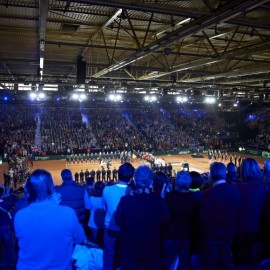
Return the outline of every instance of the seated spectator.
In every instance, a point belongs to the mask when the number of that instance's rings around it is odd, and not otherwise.
[[[85,199],[85,208],[90,210],[90,217],[88,222],[88,226],[90,229],[92,233],[92,238],[94,243],[99,244],[103,241],[101,241],[103,235],[104,223],[105,215],[105,211],[103,208],[102,196],[105,185],[103,182],[99,181],[97,182],[96,182],[94,186],[93,195],[91,196],[87,196]]]
[[[232,184],[236,184],[237,181],[238,183],[237,169],[236,165],[231,162],[230,161],[227,165],[227,170],[226,179],[227,183]]]
[[[151,169],[147,165],[142,165],[137,168],[134,175],[134,178],[136,189],[129,195],[122,197],[117,208],[115,215],[116,223],[121,227],[120,236],[120,246],[123,266],[123,270],[138,270],[142,268],[146,270],[158,270],[162,268],[161,257],[161,227],[167,222],[169,217],[167,208],[162,198],[153,192],[151,190],[154,175]]]
[[[61,186],[59,186],[55,187],[55,191],[60,194],[61,194],[61,203],[59,204],[63,205],[68,206],[74,209],[77,215],[78,219],[81,224],[85,221],[85,217],[84,196],[84,187],[80,185],[76,184],[72,177],[72,172],[68,169],[64,169],[61,173],[62,180],[63,182]]]
[[[177,255],[180,261],[180,265],[179,269],[184,270],[189,269],[189,253],[191,245],[192,228],[194,228],[194,225],[196,216],[197,204],[195,199],[189,189],[192,182],[192,179],[189,173],[184,171],[180,171],[177,175],[175,185],[175,190],[171,191],[172,192],[166,194],[165,201],[167,205],[169,210],[170,218],[168,225],[166,227],[164,238],[165,238],[164,245],[165,249],[164,251],[165,257],[166,269],[170,269]]]
[[[72,260],[73,244],[78,244],[84,242],[85,236],[82,228],[78,221],[76,214],[70,207],[61,206],[56,203],[53,197],[54,187],[52,177],[50,173],[44,170],[38,169],[33,172],[26,184],[26,189],[30,204],[25,208],[20,210],[15,216],[14,225],[16,235],[18,239],[19,249],[19,253],[17,269],[25,269],[29,270],[44,269],[72,269]]]
[[[199,224],[201,231],[201,270],[215,270],[220,268],[223,269],[233,269],[233,263],[232,259],[231,246],[238,221],[238,218],[241,213],[241,198],[239,192],[236,187],[226,183],[226,167],[223,163],[215,162],[210,165],[210,179],[213,187],[206,191],[201,201]]]

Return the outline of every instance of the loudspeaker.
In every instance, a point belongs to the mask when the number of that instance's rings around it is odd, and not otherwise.
[[[81,59],[83,58],[78,58],[77,63],[77,75],[76,80],[77,84],[85,84],[86,76],[86,62]]]

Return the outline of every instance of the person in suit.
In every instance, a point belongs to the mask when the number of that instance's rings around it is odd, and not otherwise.
[[[112,180],[116,182],[117,180],[117,170],[114,166],[114,168],[112,172],[113,176]]]
[[[111,181],[111,169],[108,167],[106,174],[107,174],[107,182]]]
[[[142,266],[144,270],[157,270],[162,269],[161,256],[161,229],[164,224],[168,222],[169,216],[168,210],[164,201],[159,195],[150,190],[150,186],[152,186],[154,175],[151,169],[145,165],[141,165],[136,169],[134,174],[135,188],[131,195],[127,195],[122,197],[117,207],[115,218],[116,222],[120,228],[120,246],[123,270],[139,270]]]
[[[55,187],[55,191],[60,194],[61,194],[61,203],[59,204],[63,205],[68,206],[74,209],[77,215],[79,222],[82,223],[85,221],[85,214],[84,197],[85,189],[83,186],[76,184],[76,183],[72,178],[72,172],[68,169],[63,169],[61,173],[62,180],[63,182],[61,186],[57,186]]]
[[[84,178],[85,174],[84,173],[82,169],[79,175],[80,177],[80,183],[83,184],[84,182]]]
[[[220,162],[215,162],[210,165],[210,180],[213,187],[206,191],[202,198],[199,217],[199,224],[201,231],[201,270],[215,270],[219,267],[226,269],[233,269],[233,263],[231,250],[231,246],[238,222],[238,218],[240,215],[242,210],[240,193],[236,187],[227,183],[226,182],[226,166]]]
[[[104,167],[102,167],[101,174],[102,178],[101,181],[104,182],[106,181],[106,171]]]
[[[101,174],[101,170],[99,168],[96,172],[97,179],[96,180],[96,181],[100,181],[101,179],[100,178]]]
[[[263,205],[264,205],[267,191],[267,187],[263,182],[263,175],[259,166],[256,160],[252,158],[245,158],[242,162],[240,169],[240,175],[241,181],[236,185],[241,195],[242,200],[242,204],[245,206],[242,211],[237,229],[235,240],[235,261],[237,265],[242,265],[254,263],[258,262],[258,258],[255,258],[254,253],[261,222],[261,216]]]
[[[190,269],[189,264],[189,255],[191,244],[191,237],[193,234],[193,230],[197,211],[198,205],[192,193],[189,189],[192,182],[192,178],[190,174],[184,171],[180,171],[177,175],[175,185],[175,190],[172,191],[166,194],[165,198],[165,202],[168,207],[170,215],[170,219],[166,227],[164,235],[164,248],[165,260],[167,268],[165,268],[169,270],[174,261],[176,256],[178,256],[180,263],[180,270],[186,270]]]
[[[76,171],[74,175],[75,179],[75,181],[78,185],[79,181],[79,173],[77,172]]]

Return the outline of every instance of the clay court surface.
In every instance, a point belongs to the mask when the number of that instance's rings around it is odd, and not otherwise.
[[[209,171],[209,161],[206,154],[204,154],[204,158],[194,158],[189,154],[184,155],[175,155],[167,156],[169,155],[161,156],[157,156],[164,159],[166,163],[171,162],[173,166],[173,169],[178,171],[182,169],[181,164],[186,162],[189,163],[190,172],[194,170],[200,173],[207,172]],[[66,168],[66,161],[62,160],[51,160],[47,161],[34,161],[34,166],[29,169],[32,171],[39,168],[48,170],[52,173],[55,185],[60,185],[62,181],[61,180],[60,171]],[[100,168],[100,164],[96,161],[92,163],[83,163],[69,164],[68,167],[73,173],[73,176],[76,171],[80,172],[82,169],[84,172],[87,168],[89,171],[93,169],[96,170]],[[7,163],[0,164],[0,184],[4,183],[3,182],[3,173],[8,167]],[[248,157],[255,158],[259,163],[262,169],[265,158],[248,155],[242,155],[241,154],[242,158]],[[132,163],[135,168],[142,164],[138,159],[137,161]],[[117,162],[112,164],[111,169],[115,167],[118,168],[121,163]],[[234,154],[239,155],[239,152]]]

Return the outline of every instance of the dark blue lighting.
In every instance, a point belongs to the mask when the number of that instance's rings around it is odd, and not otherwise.
[[[8,99],[7,95],[6,97],[5,95],[4,100],[7,101]]]

